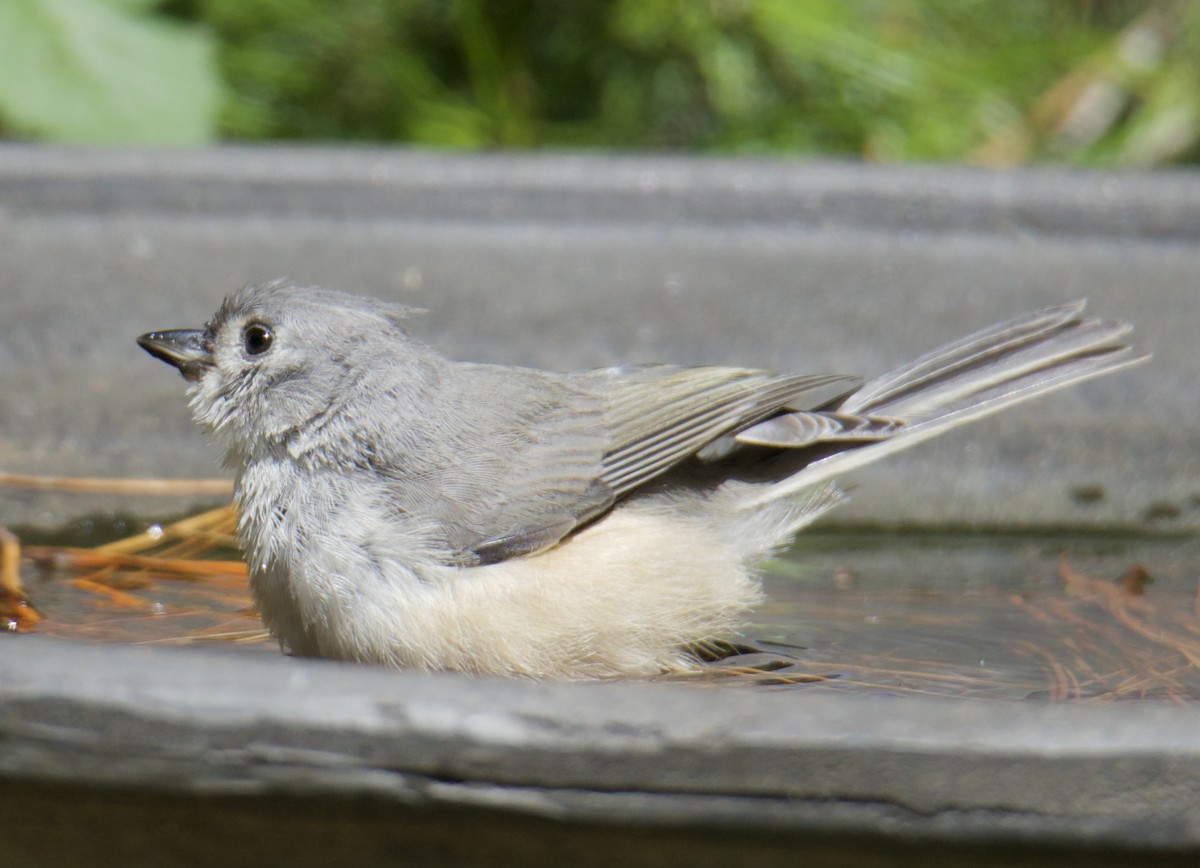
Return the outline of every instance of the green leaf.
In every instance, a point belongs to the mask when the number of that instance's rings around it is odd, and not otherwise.
[[[7,129],[46,139],[86,143],[191,144],[213,138],[219,89],[211,41],[205,32],[137,13],[153,5],[153,0],[1,0],[0,5],[0,118]]]

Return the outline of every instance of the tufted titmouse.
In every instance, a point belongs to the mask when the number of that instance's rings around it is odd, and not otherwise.
[[[978,332],[867,383],[842,375],[786,375],[729,367],[629,366],[564,373],[451,361],[406,334],[406,308],[320,289],[275,282],[246,287],[228,297],[205,329],[152,332],[137,339],[145,350],[182,371],[196,421],[216,432],[235,471],[240,540],[250,567],[252,592],[265,622],[286,650],[299,655],[491,674],[573,678],[655,674],[696,665],[688,645],[728,633],[761,595],[752,566],[841,499],[831,477],[1038,394],[1140,362],[1122,341],[1127,325],[1082,318],[1083,302],[1042,310]]]

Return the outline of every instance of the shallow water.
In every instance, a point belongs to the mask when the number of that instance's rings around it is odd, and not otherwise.
[[[792,549],[764,566],[765,601],[739,639],[757,648],[712,665],[695,682],[719,686],[752,685],[771,690],[849,691],[877,696],[912,695],[1020,700],[1200,699],[1200,539],[1104,536],[822,532],[802,535]],[[44,617],[39,633],[94,641],[221,648],[230,653],[279,654],[253,614],[243,576],[230,574],[184,580],[146,569],[99,570],[25,565],[22,573],[29,596]],[[208,550],[209,557],[236,558],[236,552]]]
[[[806,690],[837,689],[884,695],[909,694],[1008,699],[1200,699],[1200,542],[1194,538],[1142,538],[1110,536],[1032,536],[827,533],[802,536],[794,548],[768,566],[765,582],[768,598],[744,636],[795,660],[792,666],[774,671],[777,680],[795,673],[825,678],[798,685]]]

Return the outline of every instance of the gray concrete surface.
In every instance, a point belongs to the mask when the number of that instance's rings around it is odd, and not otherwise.
[[[350,665],[78,645],[32,638],[7,644],[0,658],[0,807],[7,818],[0,865],[40,864],[209,864],[847,865],[1082,864],[1192,864],[1200,854],[1200,733],[1190,709],[1164,705],[1078,707],[881,700],[656,684],[546,685],[395,673]]]
[[[1193,398],[1200,364],[1195,340],[1200,244],[1200,177],[1189,173],[1127,174],[1051,171],[988,172],[940,167],[890,168],[828,163],[581,156],[456,156],[373,150],[231,148],[197,152],[86,151],[5,145],[0,154],[0,471],[42,474],[202,477],[220,474],[219,456],[189,421],[179,378],[141,353],[131,338],[151,328],[200,324],[230,288],[279,275],[402,300],[432,311],[415,325],[421,336],[461,357],[567,368],[627,361],[725,362],[782,369],[874,373],[977,327],[1031,308],[1085,296],[1102,316],[1132,320],[1153,363],[1013,411],[856,475],[854,500],[832,520],[889,524],[1080,525],[1165,529],[1200,528],[1200,404]],[[80,512],[115,508],[158,515],[190,504],[36,495],[9,488],[0,499],[0,523],[52,526]],[[1083,505],[1071,493],[1082,486],[1104,495]]]

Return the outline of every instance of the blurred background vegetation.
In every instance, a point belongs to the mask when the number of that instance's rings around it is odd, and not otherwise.
[[[0,0],[0,136],[95,143],[198,143],[214,140],[305,140],[407,143],[436,148],[578,148],[840,155],[880,161],[962,161],[993,165],[1046,161],[1137,166],[1200,161],[1200,3],[1109,0],[894,0],[188,0]]]

